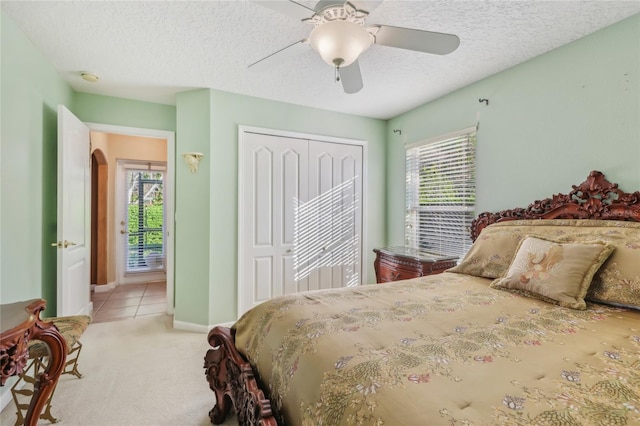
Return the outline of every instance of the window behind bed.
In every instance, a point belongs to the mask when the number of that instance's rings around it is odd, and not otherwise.
[[[456,132],[408,145],[406,149],[406,223],[405,239],[407,246],[430,252],[442,254],[463,256],[472,244],[469,233],[471,222],[475,216],[476,126]]]

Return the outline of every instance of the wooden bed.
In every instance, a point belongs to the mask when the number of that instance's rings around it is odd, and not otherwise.
[[[240,425],[325,424],[640,424],[640,271],[640,191],[626,193],[605,179],[602,173],[595,171],[568,193],[533,202],[529,207],[480,214],[472,224],[471,236],[475,243],[461,264],[440,275],[356,288],[303,293],[270,300],[246,313],[232,328],[214,327],[208,335],[209,349],[205,357],[206,378],[217,402],[209,413],[212,423],[221,424],[234,409]],[[575,281],[585,288],[580,296],[550,293],[533,286],[535,276],[508,281],[527,244],[547,244],[595,253],[586,278]]]

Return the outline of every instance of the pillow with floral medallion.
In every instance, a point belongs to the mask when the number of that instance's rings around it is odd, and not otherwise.
[[[584,298],[594,275],[614,249],[611,245],[600,241],[559,243],[534,237],[527,237],[522,241],[510,266],[505,276],[495,280],[489,285],[493,288],[516,290],[528,296],[539,298],[571,309],[586,309],[586,304]]]

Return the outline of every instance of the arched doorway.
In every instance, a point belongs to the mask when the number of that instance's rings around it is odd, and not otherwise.
[[[108,193],[108,165],[106,157],[100,149],[96,149],[92,154],[91,183],[91,259],[91,284],[100,285],[104,285],[108,283],[107,272],[107,229],[108,211],[107,207]]]

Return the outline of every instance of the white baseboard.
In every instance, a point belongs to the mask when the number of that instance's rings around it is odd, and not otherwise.
[[[88,305],[84,306],[86,307],[77,315],[87,315],[91,316],[93,313],[93,301],[90,301]]]
[[[174,318],[173,324],[173,328],[181,330],[197,332],[204,333],[208,333],[213,327],[220,326],[231,327],[234,323],[233,321],[231,322],[217,324],[211,325],[204,325],[185,322],[181,321],[176,321]]]
[[[204,325],[185,322],[181,321],[176,321],[174,318],[173,324],[173,328],[180,330],[196,332],[204,333],[208,333],[210,329],[208,326]]]
[[[139,284],[158,281],[166,281],[166,272],[163,271],[159,272],[148,272],[127,274],[119,280],[118,285],[126,285]]]
[[[107,292],[113,290],[116,286],[116,282],[112,282],[107,284],[101,285],[92,285],[92,290],[96,293]]]

